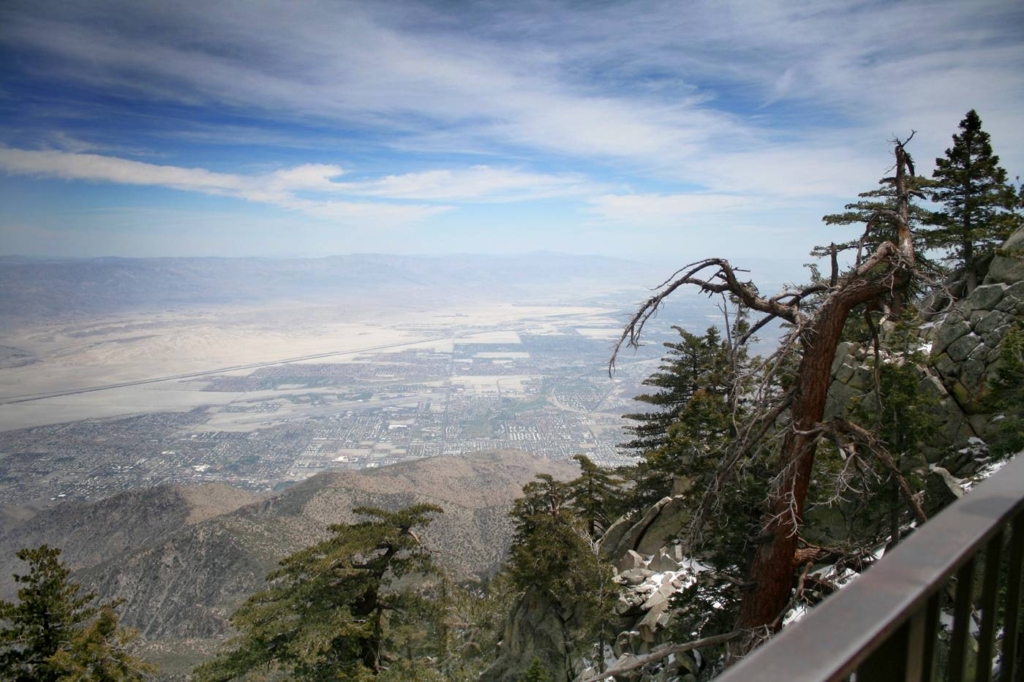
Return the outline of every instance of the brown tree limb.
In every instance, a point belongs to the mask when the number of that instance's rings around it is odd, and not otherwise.
[[[643,303],[625,327],[613,350],[609,365],[609,374],[613,373],[616,359],[623,346],[638,347],[641,333],[646,322],[655,315],[662,302],[680,287],[686,285],[696,285],[703,293],[732,293],[747,308],[782,318],[792,323],[797,323],[801,317],[798,304],[784,304],[777,300],[763,298],[752,284],[740,282],[736,275],[736,271],[726,259],[712,258],[693,263],[683,268],[659,287],[660,291]],[[699,272],[715,267],[710,276],[698,277]],[[686,271],[682,276],[676,277],[678,273]]]
[[[868,449],[896,479],[902,496],[914,514],[919,523],[925,523],[927,519],[919,500],[913,493],[906,479],[901,472],[890,454],[873,434],[860,426],[846,419],[836,417],[831,421],[832,426],[838,431],[854,437],[867,445]]]

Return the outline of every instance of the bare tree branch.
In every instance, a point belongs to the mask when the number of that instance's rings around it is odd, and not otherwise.
[[[901,472],[890,454],[884,447],[875,435],[856,424],[846,419],[835,417],[831,422],[831,426],[839,432],[852,436],[864,443],[882,464],[888,470],[895,476],[902,496],[914,514],[919,523],[923,523],[928,520],[918,499],[913,493],[906,479]]]
[[[668,280],[659,287],[660,291],[643,303],[624,329],[614,348],[609,364],[609,375],[613,374],[617,357],[624,344],[634,348],[639,346],[639,340],[644,326],[648,320],[656,314],[662,302],[680,287],[686,285],[695,285],[704,293],[730,293],[736,296],[745,307],[785,319],[796,324],[802,317],[798,304],[803,295],[798,295],[796,301],[789,304],[783,304],[778,299],[764,299],[752,284],[740,282],[736,275],[736,271],[726,259],[711,258],[688,265],[675,273],[685,272],[682,276]],[[698,276],[701,272],[714,267],[710,276]],[[801,292],[788,292],[796,295]]]
[[[597,682],[638,669],[674,654],[683,653],[694,649],[721,644],[734,640],[744,634],[738,630],[726,634],[713,636],[681,644],[669,646],[649,654],[628,659],[620,665],[616,665],[599,675],[588,678],[583,682]]]

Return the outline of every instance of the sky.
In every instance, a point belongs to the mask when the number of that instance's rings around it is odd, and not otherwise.
[[[686,263],[705,257],[804,259],[813,245],[854,237],[856,228],[826,228],[820,219],[870,188],[892,168],[891,139],[909,137],[919,173],[929,174],[968,110],[975,108],[1010,176],[1024,173],[1024,4],[1016,0],[855,1],[809,0],[420,2],[109,0],[5,0],[0,5],[0,256],[321,256],[349,253],[526,253],[540,250]]]

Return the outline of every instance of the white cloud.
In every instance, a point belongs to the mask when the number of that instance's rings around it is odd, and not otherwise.
[[[297,167],[275,171],[269,178],[271,186],[284,190],[336,191],[338,186],[334,179],[341,176],[346,172],[340,167],[335,165],[319,164],[306,164]]]
[[[1008,148],[1024,147],[1018,113],[1024,106],[1024,44],[1018,39],[1023,9],[998,0],[880,3],[858,0],[838,5],[830,0],[698,0],[682,11],[677,3],[653,0],[595,5],[556,2],[451,10],[425,5],[405,5],[402,12],[370,3],[339,4],[263,2],[257,8],[232,0],[160,13],[145,4],[118,1],[90,3],[57,15],[16,14],[5,30],[6,40],[69,58],[79,77],[110,87],[193,104],[216,103],[279,116],[299,116],[385,131],[391,144],[448,134],[459,145],[505,154],[508,145],[578,158],[623,160],[644,171],[693,180],[706,161],[728,159],[739,175],[753,154],[762,154],[796,184],[787,184],[787,196],[800,195],[800,179],[809,180],[808,194],[821,193],[830,164],[803,174],[814,154],[785,155],[785,148],[831,134],[833,150],[855,156],[864,144],[919,130],[918,144],[940,153],[964,111],[975,106]],[[781,104],[796,108],[793,114],[776,114]],[[708,183],[711,191],[732,190]]]
[[[504,202],[592,193],[598,187],[575,175],[549,175],[480,165],[461,169],[445,169],[393,175],[370,180],[341,182],[346,170],[336,165],[308,164],[256,176],[214,172],[204,169],[159,165],[108,156],[47,150],[41,151],[0,147],[0,169],[12,175],[165,187],[214,195],[230,196],[299,211],[321,218],[355,220],[389,225],[417,221],[450,210],[453,206],[393,203],[406,200],[437,202],[459,201]],[[338,200],[338,196],[379,201]]]
[[[637,227],[667,227],[684,225],[691,222],[695,217],[704,217],[713,213],[733,212],[749,207],[752,203],[750,198],[736,195],[694,194],[665,195],[653,194],[641,194],[619,195],[610,194],[596,197],[591,201],[592,211],[599,218],[614,224]]]
[[[246,184],[242,176],[213,172],[203,169],[163,166],[102,155],[73,153],[49,150],[40,151],[0,148],[0,167],[12,174],[57,178],[69,180],[82,180],[101,181],[137,185],[156,185],[187,190],[195,190],[213,194],[242,194]]]
[[[495,168],[484,165],[478,165],[467,168],[459,169],[443,169],[388,176],[370,181],[346,183],[340,186],[347,192],[361,196],[412,199],[441,200],[459,200],[512,201],[567,196],[592,193],[597,187],[579,175],[557,175],[532,173],[514,169]]]
[[[9,174],[62,179],[164,187],[213,195],[229,196],[260,203],[265,203],[327,219],[357,220],[362,224],[382,226],[417,222],[451,208],[443,206],[346,202],[304,199],[296,195],[295,191],[338,192],[338,184],[329,180],[343,172],[337,166],[307,165],[263,175],[250,176],[214,172],[204,169],[157,165],[114,157],[47,150],[41,151],[0,148],[0,168]]]
[[[225,142],[289,145],[287,131],[297,121],[326,132],[333,150],[355,139],[367,150],[478,154],[488,163],[458,168],[448,159],[429,170],[364,177],[354,168],[311,163],[256,176],[156,165],[85,153],[48,157],[22,150],[0,150],[7,172],[73,179],[158,185],[264,202],[315,215],[361,220],[360,211],[376,211],[389,221],[417,220],[450,208],[437,202],[501,202],[553,197],[582,197],[592,216],[611,221],[640,218],[663,225],[684,216],[803,201],[805,206],[825,197],[841,202],[872,186],[890,165],[888,138],[919,130],[912,149],[923,172],[944,149],[966,109],[978,108],[1011,175],[1024,172],[1024,43],[1020,39],[1024,5],[997,0],[909,0],[895,4],[863,0],[696,0],[685,5],[669,0],[606,3],[544,2],[457,4],[338,2],[231,1],[163,6],[126,0],[102,0],[58,6],[11,0],[0,45],[47,58],[31,62],[32,76],[74,82],[102,93],[181,105],[188,111],[243,113],[249,127],[224,128]],[[585,172],[635,189],[633,196],[596,184]],[[539,174],[523,168],[579,169]]]

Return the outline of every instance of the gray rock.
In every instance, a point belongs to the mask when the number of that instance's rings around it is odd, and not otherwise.
[[[847,382],[850,387],[862,391],[872,389],[875,383],[873,369],[865,365],[861,365],[856,368],[851,379]]]
[[[619,518],[612,524],[601,538],[599,547],[602,553],[607,557],[615,560],[619,555],[615,553],[626,533],[632,528],[634,521],[629,518],[624,516]]]
[[[637,628],[643,641],[649,644],[654,643],[657,638],[657,632],[667,624],[669,603],[668,598],[663,598],[652,607],[650,609],[638,625]]]
[[[934,359],[932,363],[933,367],[938,371],[943,378],[950,379],[954,379],[958,376],[960,367],[959,363],[954,362],[945,352],[943,354]]]
[[[653,609],[662,604],[667,604],[668,601],[678,590],[672,582],[666,579],[659,586],[654,592],[650,594],[641,607],[645,610]]]
[[[978,286],[968,297],[965,302],[965,306],[972,311],[984,310],[986,311],[994,309],[1003,297],[1006,285],[1001,283]]]
[[[987,367],[984,361],[972,358],[965,362],[962,368],[959,381],[976,395],[980,397],[985,391],[987,380],[986,371]]]
[[[639,548],[639,541],[660,513],[662,509],[672,501],[673,497],[665,497],[648,509],[640,519],[629,524],[625,531],[616,533],[618,539],[606,537],[602,542],[602,550],[606,555],[614,560],[622,556],[626,551],[633,549],[645,554],[651,554],[665,542],[658,543],[653,549],[645,552]],[[608,536],[615,527],[617,523],[609,529]]]
[[[987,313],[975,326],[973,331],[980,336],[990,333],[998,327],[1002,326],[1009,322],[1012,318],[1009,314],[998,310]]]
[[[633,550],[627,550],[622,556],[615,566],[618,571],[621,574],[631,570],[646,567],[646,563],[643,557]]]
[[[1015,296],[1006,295],[999,305],[997,306],[996,310],[1012,315],[1019,315],[1024,314],[1024,292],[1021,295]]]
[[[970,416],[968,420],[975,434],[984,440],[995,434],[998,430],[998,422],[992,422],[992,414],[978,414]]]
[[[863,392],[857,390],[845,384],[838,382],[832,382],[828,394],[825,412],[825,418],[826,420],[836,416],[845,416],[855,401],[863,397]]]
[[[998,357],[998,347],[1003,336],[1010,325],[1007,324],[999,327],[984,335],[983,341],[987,347],[991,349],[989,356],[993,361],[995,357]]]
[[[834,376],[839,369],[840,366],[845,362],[846,358],[851,356],[851,347],[856,344],[849,342],[841,342],[837,347],[836,353],[831,368],[830,373]]]
[[[979,337],[973,334],[967,334],[959,338],[948,346],[947,352],[950,358],[956,362],[963,362],[981,341]]]
[[[989,311],[980,309],[971,312],[969,319],[969,323],[976,329],[976,327],[984,317],[988,315]]]
[[[1024,301],[1024,280],[1023,280],[1010,284],[1004,293],[1004,301],[1008,300],[1019,301]]]
[[[965,335],[971,333],[971,327],[969,323],[965,321],[955,322],[951,323],[948,318],[937,330],[935,340],[932,347],[931,356],[934,358],[942,354],[953,343]]]
[[[679,564],[673,557],[669,555],[668,551],[665,547],[661,547],[651,560],[648,566],[649,569],[658,572],[675,571],[679,569]]]
[[[625,580],[627,584],[635,586],[645,582],[650,576],[655,575],[653,571],[643,568],[636,568],[620,573],[620,579]]]
[[[616,613],[621,616],[632,616],[639,617],[643,611],[641,607],[645,600],[643,595],[636,593],[635,591],[627,590],[620,595],[617,601],[615,608]]]
[[[848,383],[854,374],[854,368],[849,364],[844,363],[839,366],[838,370],[835,374],[835,379],[840,382],[844,383]]]
[[[567,669],[566,664],[571,644],[565,640],[566,628],[558,609],[546,599],[530,590],[520,597],[514,604],[505,625],[501,655],[480,677],[481,682],[516,682],[531,664],[534,658],[538,658],[554,679],[571,679],[579,671]]]
[[[627,631],[623,631],[617,636],[613,645],[613,652],[617,658],[617,663],[621,661],[623,654],[629,650],[630,642],[630,633]]]
[[[689,521],[691,515],[686,507],[686,500],[684,496],[670,498],[667,504],[663,505],[659,512],[638,538],[635,547],[640,554],[647,555],[652,555],[674,538],[681,532]]]
[[[996,255],[989,268],[985,282],[1000,282],[1009,284],[1024,281],[1024,259],[1019,252],[1024,249],[1024,229],[1018,229],[1004,244],[1001,250],[1003,253]]]
[[[952,476],[946,468],[935,466],[931,471],[926,481],[925,492],[924,510],[929,517],[963,496],[964,492],[957,479]]]

